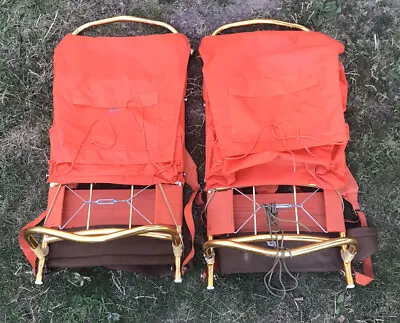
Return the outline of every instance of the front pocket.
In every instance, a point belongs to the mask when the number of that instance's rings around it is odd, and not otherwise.
[[[62,144],[69,152],[70,162],[74,162],[86,164],[128,164],[147,163],[150,158],[158,159],[155,155],[159,149],[160,123],[158,96],[158,91],[143,91],[143,88],[134,87],[131,83],[111,80],[87,82],[74,90],[69,96],[68,108],[58,109],[56,117],[63,120],[57,123],[63,129],[58,129],[62,136]]]
[[[302,122],[306,118],[317,123],[325,117],[324,108],[320,98],[320,88],[318,79],[314,72],[303,71],[278,78],[265,78],[257,80],[251,80],[243,78],[231,80],[229,87],[229,102],[232,124],[232,141],[240,143],[272,142],[281,141],[283,137],[288,139],[297,136],[298,130]],[[283,148],[298,149],[300,147],[281,147]]]

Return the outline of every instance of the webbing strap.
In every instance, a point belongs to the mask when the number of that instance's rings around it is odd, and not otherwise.
[[[363,273],[358,272],[354,270],[355,276],[355,280],[357,284],[364,286],[368,285],[368,284],[374,280],[374,275],[371,256],[365,258],[362,263],[362,269]],[[357,210],[357,213],[360,220],[361,227],[367,227],[367,221],[364,212]]]
[[[184,214],[185,220],[191,236],[191,248],[189,253],[182,263],[182,272],[184,272],[184,266],[188,264],[192,259],[194,256],[195,251],[194,249],[195,227],[193,216],[192,212],[193,202],[196,197],[196,196],[199,191],[195,189],[192,194],[189,201],[185,207],[184,212]]]
[[[182,273],[184,270],[184,266],[188,264],[194,256],[195,251],[194,250],[195,226],[192,211],[193,203],[200,190],[200,187],[198,183],[197,167],[192,158],[187,150],[185,150],[185,177],[186,183],[190,186],[193,191],[189,200],[187,204],[184,209],[184,214],[185,220],[191,236],[191,249],[189,253],[182,263]]]
[[[37,225],[42,221],[44,220],[47,214],[47,210],[46,210],[40,214],[37,218],[27,224],[20,230],[18,238],[19,240],[20,247],[22,250],[25,256],[31,265],[33,271],[34,275],[36,271],[36,262],[37,258],[35,254],[29,246],[25,239],[24,238],[24,231],[29,228],[33,227]]]
[[[199,190],[198,177],[197,171],[197,167],[191,156],[187,150],[185,148],[185,152],[184,161],[185,165],[184,169],[185,173],[185,182],[191,187],[193,191]]]

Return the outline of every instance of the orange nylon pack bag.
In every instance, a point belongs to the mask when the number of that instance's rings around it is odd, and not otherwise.
[[[354,272],[351,263],[369,262],[369,257],[376,249],[376,231],[368,227],[357,202],[358,188],[346,165],[345,150],[349,137],[349,128],[344,118],[347,96],[347,83],[339,56],[345,49],[341,43],[324,34],[313,32],[302,26],[273,20],[260,19],[229,24],[221,27],[201,41],[200,53],[204,63],[204,98],[206,106],[206,150],[207,234],[209,239],[203,247],[208,267],[208,288],[212,290],[214,265],[217,260],[222,273],[268,272],[265,279],[267,288],[276,293],[270,282],[275,271],[295,272],[345,270],[348,287],[354,287]],[[219,35],[223,30],[253,24],[269,24],[289,27],[294,30],[241,32]],[[372,270],[366,269],[370,277]]]
[[[191,203],[186,211],[186,224],[184,220],[182,192],[185,181],[197,190],[197,179],[196,168],[184,145],[184,101],[188,58],[191,50],[188,39],[166,23],[140,18],[122,16],[85,24],[64,38],[56,48],[54,58],[54,113],[53,124],[49,132],[51,146],[48,181],[50,185],[47,210],[38,218],[23,228],[20,234],[21,247],[36,273],[36,283],[41,284],[44,268],[54,268],[100,266],[157,275],[175,275],[175,282],[181,282],[181,270],[193,256],[194,225],[191,215]],[[79,35],[84,30],[93,26],[120,21],[146,23],[166,28],[170,33],[130,37],[91,37]],[[40,245],[36,240],[34,234],[44,235]],[[43,226],[36,226],[43,221]]]

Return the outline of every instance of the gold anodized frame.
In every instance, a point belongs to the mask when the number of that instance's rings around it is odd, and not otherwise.
[[[344,264],[344,268],[347,284],[347,288],[354,288],[354,281],[351,270],[351,262],[357,252],[358,244],[356,239],[349,237],[345,237],[345,233],[341,233],[341,237],[335,238],[298,234],[272,234],[263,234],[230,238],[231,239],[216,239],[212,236],[208,236],[208,241],[202,246],[208,269],[208,284],[207,289],[211,290],[214,289],[213,279],[214,275],[215,249],[225,247],[260,255],[267,257],[285,259],[312,253],[318,251],[331,248],[338,247],[342,248],[341,256]],[[306,245],[288,250],[279,251],[254,245],[250,243],[258,242],[277,241],[275,240],[284,241],[313,242]]]
[[[47,244],[66,240],[83,243],[98,243],[116,240],[133,236],[143,236],[145,237],[172,241],[172,248],[175,258],[175,277],[174,281],[178,283],[182,281],[181,274],[181,258],[183,247],[180,233],[178,231],[162,225],[149,225],[147,226],[141,226],[128,229],[117,229],[113,228],[105,229],[96,229],[73,232],[67,232],[49,228],[41,227],[35,227],[29,228],[24,231],[24,238],[37,257],[39,262],[43,262],[48,253],[48,248]],[[41,247],[34,237],[33,234],[39,234],[43,235],[43,242]],[[40,276],[36,276],[35,284],[42,284],[42,273]],[[43,243],[47,245],[43,249]]]

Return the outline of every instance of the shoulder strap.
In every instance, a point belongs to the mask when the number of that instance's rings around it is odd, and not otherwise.
[[[200,187],[198,182],[197,167],[189,153],[185,148],[185,177],[186,183],[190,186],[193,191],[189,200],[187,204],[184,209],[184,213],[185,221],[188,227],[191,237],[191,249],[189,253],[182,263],[182,272],[185,265],[187,265],[194,256],[195,251],[194,249],[195,227],[192,211],[193,204],[199,191],[200,191]]]
[[[19,235],[18,237],[20,246],[25,256],[31,265],[32,267],[33,272],[35,273],[36,269],[36,262],[37,258],[34,252],[33,252],[24,238],[24,231],[29,228],[33,227],[37,225],[42,221],[44,220],[47,214],[47,210],[46,210],[40,214],[37,218],[27,224],[20,230]]]
[[[371,256],[370,256],[366,258],[365,258],[362,263],[362,269],[363,273],[358,272],[354,270],[356,283],[360,285],[365,286],[372,282],[374,278],[374,274],[373,269]],[[367,227],[367,221],[364,212],[363,212],[359,210],[356,211],[360,220],[360,223],[362,227]]]

